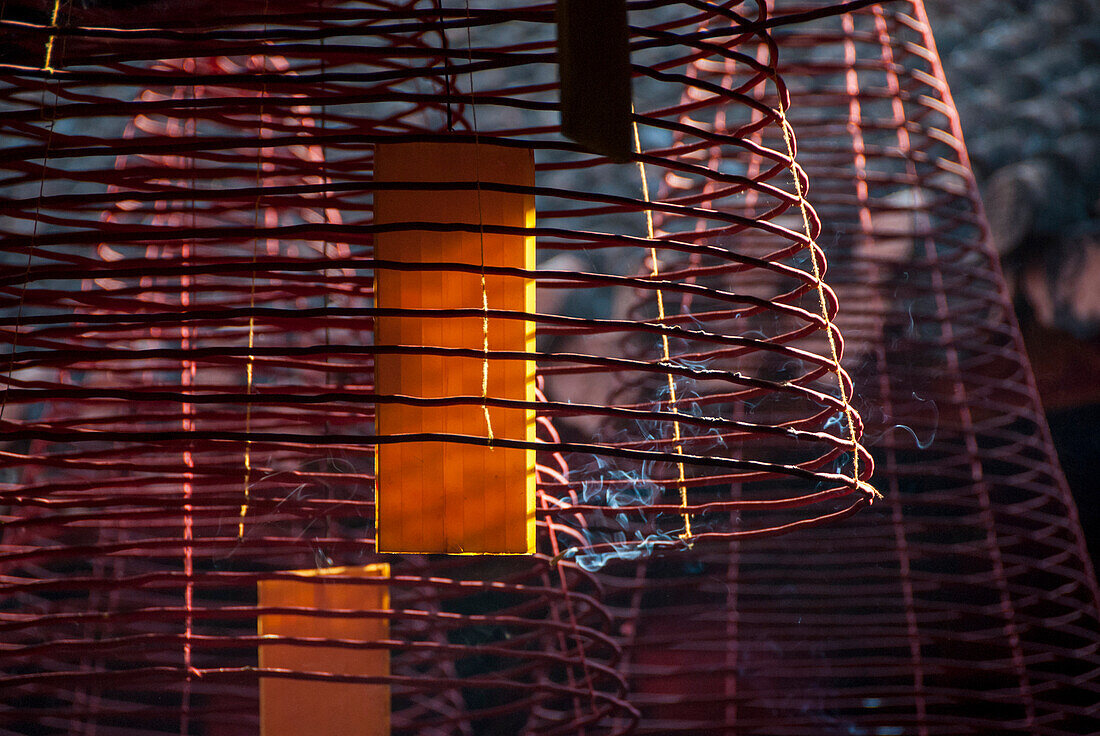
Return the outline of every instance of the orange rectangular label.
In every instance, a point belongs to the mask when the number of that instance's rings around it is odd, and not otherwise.
[[[532,228],[535,220],[534,195],[490,190],[493,184],[533,186],[535,178],[532,150],[471,143],[401,143],[376,146],[374,181],[398,186],[376,190],[374,216],[377,224],[431,223],[475,226],[445,231],[405,228],[375,235],[376,259],[412,264],[457,263],[476,267],[465,272],[435,268],[417,270],[375,269],[375,295],[377,307],[413,310],[473,309],[508,310],[524,315],[535,313],[535,238],[527,235],[480,232],[480,227]],[[491,447],[442,441],[417,441],[379,444],[376,457],[376,512],[378,551],[396,553],[530,554],[534,552],[535,450]],[[535,322],[519,317],[449,316],[415,313],[376,318],[374,339],[378,345],[482,349],[487,329],[489,351],[535,354]],[[535,442],[534,408],[489,407],[489,422],[479,401],[449,406],[414,406],[398,403],[379,403],[376,416],[378,435],[429,433],[487,437],[490,423],[494,437]],[[382,352],[375,357],[375,389],[381,395],[434,398],[483,396],[484,358],[447,355],[401,355]],[[491,357],[488,361],[487,396],[534,403],[535,363],[531,359]],[[484,293],[480,266],[517,268],[529,273],[517,275],[484,275]],[[454,189],[399,189],[401,183],[457,183]]]
[[[258,588],[259,606],[305,609],[300,613],[271,613],[258,616],[259,637],[286,637],[337,640],[349,644],[388,640],[388,620],[376,614],[389,610],[388,586],[353,584],[332,577],[358,577],[389,578],[389,566],[383,563],[361,567],[346,567],[294,572],[305,579],[259,581]],[[260,719],[262,736],[349,736],[388,736],[390,732],[390,689],[388,685],[333,682],[320,680],[260,677]],[[389,676],[389,650],[323,644],[260,643],[259,667],[291,670],[296,672],[364,676]],[[376,615],[347,615],[348,611],[370,612]]]

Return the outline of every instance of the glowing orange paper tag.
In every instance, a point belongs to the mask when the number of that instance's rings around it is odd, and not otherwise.
[[[257,585],[260,608],[282,607],[302,609],[302,613],[267,613],[259,615],[258,626],[261,638],[273,636],[336,640],[350,644],[382,641],[388,638],[388,620],[377,613],[390,610],[387,585],[363,585],[332,578],[389,578],[389,564],[376,565],[295,571],[300,578],[263,580]],[[261,736],[347,736],[388,736],[390,732],[390,689],[388,684],[334,682],[317,679],[260,677]],[[306,673],[383,677],[389,674],[389,650],[327,644],[260,643],[259,667]]]
[[[534,236],[485,232],[495,227],[532,228],[535,220],[534,195],[491,191],[492,184],[534,186],[533,154],[531,150],[470,143],[405,143],[377,145],[375,159],[376,183],[461,182],[452,190],[381,189],[375,193],[375,221],[379,224],[412,223],[465,224],[463,232],[407,228],[375,235],[376,259],[410,264],[459,263],[474,267],[462,272],[441,267],[418,270],[375,269],[375,293],[377,307],[417,310],[468,309],[508,310],[522,315],[535,312],[535,283],[528,275],[481,274],[481,267],[511,267],[529,272],[535,269]],[[534,552],[535,451],[438,441],[380,443],[376,458],[378,550],[382,552],[429,553],[529,554]],[[385,354],[375,357],[375,381],[377,394],[430,398],[481,396],[534,402],[535,361],[523,358]],[[534,322],[518,317],[491,316],[478,312],[461,316],[426,314],[378,317],[375,322],[375,344],[483,350],[486,334],[489,352],[535,353]],[[377,404],[378,435],[433,433],[535,442],[534,409],[484,406],[477,400],[450,406],[414,406],[398,403]]]

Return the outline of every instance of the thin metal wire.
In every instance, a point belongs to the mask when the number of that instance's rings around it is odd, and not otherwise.
[[[469,1],[465,0],[466,20],[467,56],[470,69],[469,74],[469,88],[472,129],[474,137],[475,184],[477,195],[478,227],[481,272],[480,279],[482,318],[482,378],[481,382],[482,408],[489,445],[491,449],[494,436],[488,404],[490,351],[489,344],[489,306],[485,267],[485,248],[484,235],[485,231],[480,168],[480,138],[477,121],[477,103],[473,69],[472,46],[472,39]],[[448,122],[452,114],[448,105]]]

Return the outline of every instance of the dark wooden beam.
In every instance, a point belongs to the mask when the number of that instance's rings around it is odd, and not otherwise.
[[[588,150],[622,163],[631,159],[632,143],[631,71],[629,53],[629,35],[625,0],[557,0],[558,51],[560,74],[562,133]]]

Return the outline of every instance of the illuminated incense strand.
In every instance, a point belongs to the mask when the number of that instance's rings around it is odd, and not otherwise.
[[[246,367],[246,396],[250,396],[252,391],[255,356],[252,351],[254,347],[255,322],[256,266],[258,259],[258,237],[253,240],[252,271],[250,286],[248,336],[248,353]],[[250,435],[251,423],[251,401],[245,401],[245,432],[243,501],[240,511],[238,530],[238,538],[243,539],[245,522],[250,501],[251,451],[251,440],[246,438]],[[261,89],[261,96],[259,110],[259,142],[257,158],[256,187],[258,191],[262,183],[263,149],[263,100],[266,95],[266,84]],[[255,199],[254,214],[254,227],[259,228],[260,194]],[[266,54],[263,58],[263,73],[266,73]]]
[[[856,432],[855,413],[851,406],[840,363],[839,350],[833,331],[833,324],[829,315],[817,244],[813,238],[807,204],[795,160],[793,133],[784,109],[781,95],[776,110],[781,126],[790,164],[789,169],[792,176],[809,248],[812,267],[822,316],[826,329],[826,333],[844,412],[848,427],[849,441],[852,447],[853,461],[852,479],[859,488],[869,495],[871,500],[881,498],[881,494],[871,485],[859,479],[859,452],[860,448]]]
[[[240,510],[240,515],[238,529],[238,538],[243,540],[244,532],[244,527],[250,501],[251,449],[251,440],[246,438],[245,443],[243,463],[244,464],[243,501]],[[249,352],[246,365],[246,396],[250,396],[252,389],[254,356],[252,352],[254,344],[254,317],[250,315],[248,331],[248,346]],[[251,402],[246,400],[245,411],[245,431],[246,437],[250,434],[251,416]],[[250,294],[250,310],[254,309],[255,287],[255,276],[253,271],[253,281]],[[253,263],[257,262],[254,256]]]
[[[484,230],[482,208],[482,193],[480,183],[479,156],[477,141],[476,110],[474,114],[475,146],[475,179],[477,186],[481,271],[480,280],[482,303],[482,346],[483,350],[482,371],[482,405],[490,451],[493,449],[494,436],[489,409],[487,404],[488,394],[489,360],[489,310],[485,269]]]
[[[48,39],[45,49],[44,71],[51,73],[55,71],[52,66],[52,60],[53,48],[55,43],[56,35],[51,34]],[[57,28],[60,8],[61,4],[61,0],[55,0],[52,12],[50,23],[50,28]]]
[[[688,504],[684,464],[677,462],[680,504],[685,510]],[[670,400],[670,409],[673,414],[678,414],[675,382],[672,373],[667,373],[667,378]],[[644,162],[639,158],[637,163],[640,174],[644,202],[648,205],[651,201],[647,182]],[[673,421],[673,433],[676,454],[684,455],[681,439],[680,422]],[[658,288],[656,292],[659,322],[664,326],[665,314],[662,289]],[[647,207],[645,211],[648,237],[651,243],[654,239],[654,228],[651,208]],[[691,516],[685,511],[683,515],[685,530],[680,536],[681,540],[692,538]],[[662,332],[661,336],[664,363],[670,363],[670,348],[667,333]],[[652,267],[651,275],[656,278],[659,274],[656,247],[651,245],[650,251]],[[633,127],[635,150],[640,156],[641,148],[638,124],[635,120]]]
[[[494,448],[492,444],[494,437],[490,414],[487,404],[488,392],[489,346],[489,328],[488,305],[485,274],[482,272],[481,279],[483,318],[482,320],[483,336],[482,387],[482,404],[490,450]],[[482,262],[484,266],[484,253],[482,249]]]
[[[485,267],[484,228],[480,166],[479,131],[477,121],[477,109],[474,85],[471,29],[468,21],[466,28],[468,57],[470,65],[469,77],[472,123],[474,138],[474,155],[475,177],[480,245],[480,256],[481,266],[480,283],[482,302],[482,346],[483,350],[482,371],[482,406],[486,427],[489,447],[492,451],[494,436],[490,413],[487,403],[488,395],[489,359],[489,311]],[[468,0],[465,5],[467,21],[471,20]]]

